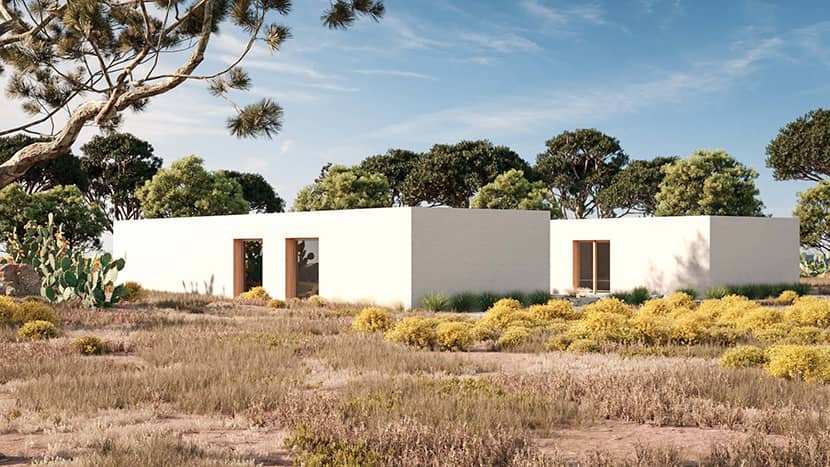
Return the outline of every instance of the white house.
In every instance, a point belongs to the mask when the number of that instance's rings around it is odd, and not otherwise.
[[[663,217],[573,220],[552,220],[550,230],[550,273],[552,290],[564,291],[583,288],[596,292],[629,290],[642,285],[657,293],[667,293],[682,288],[706,289],[711,286],[726,285],[797,283],[799,279],[799,227],[797,218],[686,216],[682,217]]]
[[[431,293],[534,291],[549,289],[549,216],[547,212],[464,209],[384,208],[372,209],[119,221],[114,226],[113,253],[126,259],[126,266],[118,278],[126,281],[134,280],[151,289],[174,291],[196,290],[233,297],[245,290],[246,245],[261,245],[262,283],[272,297],[281,298],[317,294],[330,299],[348,301],[368,301],[388,305],[417,306],[423,297]]]
[[[234,297],[253,285],[246,272],[260,271],[261,283],[275,299],[316,294],[333,300],[374,302],[389,305],[416,306],[430,293],[545,291],[562,292],[581,288],[597,293],[644,287],[661,294],[683,288],[705,289],[710,286],[797,282],[799,277],[799,232],[797,219],[701,216],[571,220],[550,220],[546,211],[414,208],[371,209],[123,221],[115,223],[113,253],[128,260],[119,279],[138,281],[151,290],[196,291]],[[248,253],[261,250],[261,259]]]

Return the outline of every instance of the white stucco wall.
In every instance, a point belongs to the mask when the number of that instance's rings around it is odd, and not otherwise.
[[[716,285],[731,285],[793,283],[799,282],[799,218],[711,217],[711,262],[712,282]]]
[[[540,211],[517,211],[474,209],[435,209],[421,208],[413,210],[412,256],[413,302],[417,304],[427,294],[438,292],[452,295],[461,292],[489,292],[500,293],[514,291],[530,292],[549,289],[549,213]]]
[[[204,292],[204,282],[214,277],[213,294],[228,296],[233,295],[233,239],[263,239],[263,285],[274,298],[285,297],[285,238],[319,238],[319,267],[320,295],[332,299],[348,301],[371,301],[382,304],[410,306],[411,296],[411,210],[404,208],[390,208],[343,211],[330,211],[125,221],[115,223],[114,255],[127,257],[127,265],[120,276],[122,280],[134,280],[153,290],[185,291],[182,281],[198,283],[200,292]]]

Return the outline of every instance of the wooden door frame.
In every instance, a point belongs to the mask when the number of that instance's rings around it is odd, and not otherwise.
[[[313,240],[317,241],[319,246],[320,237],[294,237],[285,239],[285,299],[296,298],[297,292],[296,288],[297,268],[297,243],[300,241]],[[319,263],[319,250],[317,253]]]
[[[581,271],[580,267],[579,244],[584,243],[592,243],[592,290],[594,294],[598,294],[598,277],[597,246],[599,244],[609,244],[609,264],[610,262],[610,240],[573,240],[572,244],[573,252],[573,282],[575,290],[580,288],[580,277]],[[609,275],[609,292],[610,290],[610,273]]]
[[[245,242],[254,241],[263,242],[263,248],[264,246],[263,238],[242,238],[233,240],[233,296],[236,297],[245,291],[245,253],[244,246]]]

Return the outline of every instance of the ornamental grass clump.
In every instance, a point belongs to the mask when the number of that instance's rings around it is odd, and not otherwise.
[[[35,320],[24,323],[18,332],[19,336],[35,340],[42,340],[57,337],[58,333],[57,327],[52,322],[43,320]]]
[[[386,339],[393,342],[405,344],[416,348],[427,349],[434,347],[437,340],[436,330],[437,322],[435,319],[420,317],[408,317],[400,320],[388,331],[385,334]]]
[[[366,332],[375,332],[379,331],[384,332],[388,330],[392,325],[392,318],[390,312],[385,309],[377,307],[368,307],[361,310],[355,317],[352,322],[352,328],[357,331]]]
[[[77,338],[74,342],[74,347],[83,355],[99,355],[103,353],[104,349],[104,343],[97,337],[92,335],[88,335]]]
[[[442,350],[457,351],[466,351],[475,340],[471,331],[472,327],[469,323],[465,322],[451,321],[439,323],[436,328],[436,339],[439,346]]]
[[[449,296],[439,293],[433,293],[424,297],[421,301],[421,305],[424,309],[435,312],[440,311],[449,311],[452,307],[452,302]]]
[[[775,345],[767,349],[767,356],[769,360],[765,368],[766,373],[771,376],[792,379],[799,379],[811,383],[830,383],[830,347],[826,346],[782,345]]]
[[[724,352],[719,360],[720,367],[729,368],[743,368],[760,367],[766,364],[768,360],[765,350],[759,347],[751,345],[739,345]]]

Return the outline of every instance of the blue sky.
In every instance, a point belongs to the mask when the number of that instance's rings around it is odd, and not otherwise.
[[[253,93],[235,96],[241,103],[268,96],[276,99],[285,109],[284,130],[272,140],[237,140],[223,129],[230,108],[208,94],[203,83],[190,84],[152,102],[146,113],[127,116],[123,129],[150,141],[166,162],[191,154],[201,155],[212,169],[225,168],[261,172],[291,204],[298,189],[312,180],[325,162],[352,164],[393,147],[426,150],[433,144],[480,137],[509,146],[532,163],[548,139],[564,130],[592,126],[617,138],[631,158],[650,158],[660,155],[686,155],[698,148],[723,148],[761,173],[757,183],[769,213],[788,216],[806,183],[774,181],[764,165],[765,147],[781,126],[811,109],[828,106],[830,53],[830,10],[823,1],[774,2],[746,1],[623,0],[603,2],[572,2],[556,0],[484,1],[440,0],[386,0],[387,15],[379,24],[364,20],[348,31],[329,31],[320,26],[319,16],[328,0],[297,0],[286,21],[294,35],[275,56],[258,46],[243,64],[254,79]],[[214,38],[201,72],[217,70],[241,50],[242,34],[229,28]],[[0,112],[0,124],[18,123],[20,112]]]

